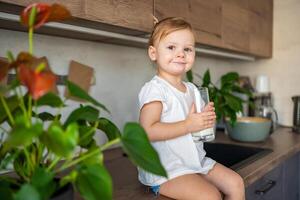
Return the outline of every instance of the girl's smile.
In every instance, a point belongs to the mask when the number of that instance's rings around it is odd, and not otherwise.
[[[172,32],[153,45],[149,47],[149,55],[152,61],[156,61],[158,70],[158,75],[163,76],[171,76],[174,78],[179,78],[186,72],[191,69],[191,68],[194,63],[195,55],[194,44],[195,42],[193,33],[187,29],[183,29]]]

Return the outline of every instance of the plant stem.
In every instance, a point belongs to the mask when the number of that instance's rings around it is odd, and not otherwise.
[[[110,141],[106,143],[102,146],[100,147],[101,151],[102,151],[106,149],[111,146],[120,142],[120,138],[116,138],[116,139]]]
[[[24,151],[28,166],[27,168],[29,169],[27,169],[29,173],[27,174],[31,174],[30,171],[34,169],[34,168],[31,161],[29,153],[26,146],[25,148],[24,146]]]
[[[29,38],[29,52],[32,56],[33,52],[33,27],[30,27],[29,29],[29,33],[28,38],[29,36],[28,40]]]
[[[4,99],[3,95],[0,95],[1,101],[6,113],[7,113],[9,119],[12,125],[13,124],[15,123],[11,113],[5,99]]]
[[[82,137],[80,139],[79,143],[89,136],[94,132],[92,131],[95,131],[99,124],[99,122],[96,122],[92,129],[91,129]]]
[[[61,171],[62,171],[74,165],[75,165],[80,162],[99,153],[100,153],[100,149],[98,148],[96,148],[96,149],[84,155],[78,157],[78,159],[76,159],[70,162],[65,163],[58,171],[58,172]]]
[[[24,100],[22,94],[21,88],[19,86],[18,89],[19,90],[18,92],[15,88],[15,91],[16,95],[17,94],[19,100],[20,98],[20,107],[23,112],[25,117],[28,118],[27,113],[25,106]]]
[[[52,162],[47,169],[47,171],[48,171],[52,170],[55,165],[60,161],[61,157],[57,156]]]
[[[31,95],[29,95],[28,102],[28,119],[30,126],[31,124],[32,110],[32,99]]]
[[[61,171],[70,167],[90,157],[97,154],[106,149],[112,145],[116,144],[120,142],[120,138],[117,138],[109,142],[104,145],[99,149],[97,148],[94,150],[84,155],[77,157],[79,158],[72,161],[70,163],[66,163],[57,171]]]
[[[36,119],[35,117],[36,121],[35,119],[36,123],[38,120],[38,111],[37,100],[34,100],[34,105],[35,113],[36,117],[35,115]]]

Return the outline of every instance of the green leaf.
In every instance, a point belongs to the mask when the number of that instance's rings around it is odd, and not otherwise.
[[[188,81],[191,82],[193,82],[193,74],[192,70],[188,70],[190,71],[186,72],[186,76]]]
[[[234,96],[230,94],[226,94],[224,95],[225,101],[225,102],[230,108],[236,112],[242,111],[242,102],[239,98]]]
[[[1,153],[0,151],[0,171],[3,170],[7,169],[8,165],[12,163],[16,158],[17,157],[17,153],[15,152],[7,152],[6,149],[7,151],[6,147],[3,147],[3,145],[0,149]],[[4,151],[6,152],[3,152]]]
[[[75,149],[76,146],[79,138],[78,127],[76,123],[69,124],[65,131],[63,129],[60,124],[56,123],[52,123],[54,124],[51,124],[47,132],[43,135],[42,139],[46,146],[57,155],[59,156],[66,157],[70,157]]]
[[[229,123],[232,125],[230,126],[234,126],[237,119],[236,115],[236,111],[233,110],[229,107],[224,107],[224,115],[227,117],[229,117]]]
[[[101,118],[98,120],[99,124],[97,128],[103,131],[106,135],[109,141],[113,140],[117,138],[121,137],[121,133],[120,131],[114,123],[109,120],[105,118]]]
[[[37,190],[31,185],[27,183],[28,184],[24,184],[18,192],[16,193],[15,200],[42,200]]]
[[[7,54],[7,58],[10,64],[11,63],[14,61],[15,61],[15,59],[13,53],[11,51],[7,51],[6,56]]]
[[[203,87],[208,87],[211,82],[210,73],[210,72],[211,71],[207,70],[204,75],[203,78],[202,88]]]
[[[13,192],[12,187],[9,181],[4,179],[7,177],[1,177],[0,180],[0,199],[7,200],[13,200]]]
[[[112,181],[110,176],[106,169],[102,166],[98,164],[93,164],[95,165],[83,165],[79,167],[78,172],[78,174],[75,183],[77,189],[83,198],[87,200],[97,200],[101,199],[106,200],[111,200],[112,198]]]
[[[55,115],[54,117],[51,113],[45,112],[40,113],[38,114],[38,118],[39,118],[43,121],[53,121],[55,119]]]
[[[79,98],[83,100],[85,100],[103,109],[109,113],[110,113],[108,109],[102,104],[100,103],[92,97],[82,89],[74,83],[71,83],[73,82],[66,80],[68,90],[71,96]]]
[[[88,148],[89,144],[92,142],[94,134],[95,134],[95,130],[94,127],[87,126],[81,125],[79,128],[79,143],[78,143],[81,147],[86,148]]]
[[[37,137],[42,134],[43,130],[43,127],[41,123],[37,123],[35,124],[34,124],[30,127],[26,127],[28,126],[18,124],[14,127],[9,135],[7,142],[7,144],[9,147],[16,146],[27,146],[31,144],[33,139],[36,137]]]
[[[63,102],[60,97],[50,92],[51,93],[48,93],[44,95],[40,98],[37,101],[37,105],[40,106],[45,106],[56,107],[60,107],[64,105]]]
[[[221,77],[221,87],[223,87],[223,85],[230,83],[237,82],[239,78],[239,77],[238,73],[234,72],[230,72],[226,74]]]
[[[17,96],[16,95],[14,96],[10,96],[12,97],[5,98],[5,100],[11,113],[18,108],[19,104],[19,101]],[[2,102],[0,102],[0,124],[5,121],[7,117],[8,117],[6,112],[3,106]]]
[[[54,179],[54,174],[53,172],[49,172],[44,168],[38,167],[34,172],[32,177],[31,180],[31,185],[35,187],[38,192],[39,192],[41,199],[46,200],[54,193],[55,189],[56,186],[53,177]]]
[[[132,123],[134,122],[125,124],[125,126],[123,134],[121,138],[123,146],[124,151],[128,154],[130,158],[133,162],[134,163],[145,170],[158,175],[162,176],[167,177],[167,174],[160,161],[157,153],[154,149],[150,143],[146,134],[144,130],[138,123]]]
[[[80,120],[85,120],[90,122],[94,122],[98,120],[99,114],[99,110],[96,109],[91,106],[84,106],[77,109],[76,109],[70,114],[65,123],[64,126],[66,126],[71,123]]]
[[[86,153],[87,154],[88,154],[92,153],[93,155],[81,162],[85,165],[91,165],[98,164],[102,165],[103,163],[103,161],[104,157],[102,152],[97,150],[95,154],[95,149],[99,149],[99,147],[97,146],[93,146],[91,147],[90,147]]]
[[[241,86],[234,85],[232,88],[233,91],[239,93],[245,94],[250,97],[252,97],[252,92],[249,90],[245,88],[239,87]]]

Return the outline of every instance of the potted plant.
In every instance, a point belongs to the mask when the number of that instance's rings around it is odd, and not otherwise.
[[[47,22],[67,19],[71,16],[68,10],[60,4],[51,5],[40,3],[29,5],[24,9],[21,16],[21,21],[29,30],[29,51],[19,53],[16,59],[10,51],[7,55],[9,63],[0,67],[0,82],[11,70],[15,71],[16,79],[11,83],[0,88],[0,170],[12,168],[13,174],[0,174],[0,199],[27,199],[34,200],[57,199],[58,191],[70,183],[78,191],[83,198],[88,200],[103,199],[107,200],[112,199],[112,182],[103,162],[103,151],[112,145],[119,143],[134,164],[150,172],[166,177],[166,173],[159,160],[158,155],[152,147],[144,131],[138,123],[126,123],[122,134],[113,122],[99,115],[100,111],[110,112],[106,107],[88,94],[78,86],[70,81],[65,81],[70,95],[85,101],[67,115],[64,121],[62,116],[64,108],[68,107],[68,97],[63,100],[57,95],[48,91],[56,84],[56,77],[52,72],[45,68],[45,62],[34,67],[33,63],[38,59],[34,56],[33,39],[33,31]],[[107,136],[108,142],[100,146],[96,144],[93,137],[97,130],[102,130]],[[60,199],[66,199],[65,195]]]
[[[210,71],[208,69],[203,76],[196,74],[195,75],[202,80],[202,84],[198,84],[194,82],[193,72],[191,70],[186,73],[188,81],[195,83],[194,84],[197,86],[207,87],[209,91],[210,100],[214,102],[215,110],[217,118],[217,121],[222,123],[227,118],[231,125],[234,125],[237,119],[237,113],[243,112],[242,105],[245,101],[235,94],[244,94],[252,98],[252,94],[250,90],[243,88],[239,85],[239,74],[235,72],[229,72],[225,74],[220,77],[220,85],[219,87],[211,81]],[[251,105],[252,106],[251,102],[247,102]]]

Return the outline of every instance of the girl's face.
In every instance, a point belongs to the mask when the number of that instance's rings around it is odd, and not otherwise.
[[[183,29],[181,30],[175,31],[171,33],[157,43],[152,46],[150,46],[148,50],[149,56],[152,61],[156,61],[159,73],[166,73],[170,75],[177,76],[182,76],[186,72],[191,69],[195,59],[195,52],[194,45],[195,41],[193,33],[187,29]]]

